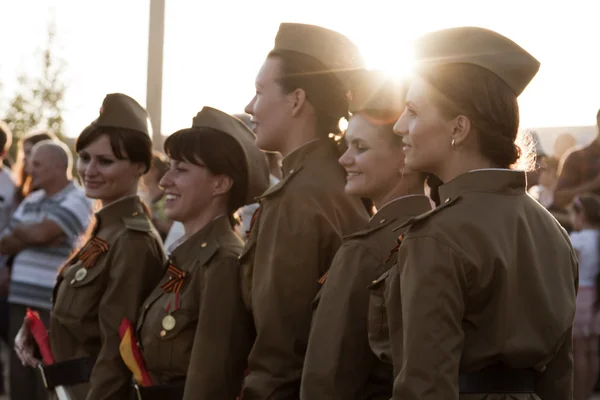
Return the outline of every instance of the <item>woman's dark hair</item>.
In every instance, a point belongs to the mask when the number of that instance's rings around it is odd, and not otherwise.
[[[447,118],[454,118],[459,115],[463,115],[469,118],[472,128],[477,134],[481,153],[497,167],[502,168],[508,168],[514,165],[521,157],[529,160],[526,166],[528,170],[533,160],[530,147],[523,149],[517,144],[519,121],[519,109],[516,96],[504,81],[488,70],[471,64],[448,64],[424,68],[419,71],[419,75],[427,82],[437,90],[439,95],[434,98],[436,105]]]
[[[213,175],[227,175],[234,181],[229,194],[227,207],[231,224],[235,227],[238,223],[233,214],[246,203],[248,184],[248,172],[244,153],[239,143],[230,135],[211,128],[197,127],[178,131],[167,138],[164,144],[165,153],[173,160],[186,162],[200,166],[205,166]]]
[[[35,131],[21,137],[18,143],[18,151],[17,160],[13,168],[13,177],[17,189],[15,195],[15,202],[18,204],[34,190],[31,186],[31,178],[27,173],[25,169],[24,158],[24,150],[25,144],[31,144],[32,146],[44,140],[58,140],[56,136],[50,131]]]
[[[122,160],[128,160],[134,163],[142,163],[145,167],[144,173],[148,172],[152,162],[152,143],[151,139],[147,134],[130,129],[111,127],[92,127],[90,126],[83,131],[77,139],[75,145],[75,149],[78,153],[105,134],[109,139],[111,148],[116,158]]]
[[[437,176],[432,174],[426,173],[425,182],[430,189],[430,198],[434,203],[437,208],[441,203],[439,191],[439,188],[443,183]]]
[[[330,134],[340,134],[339,122],[342,117],[348,119],[348,100],[346,96],[346,91],[343,84],[334,73],[328,71],[326,67],[316,58],[297,52],[284,50],[274,50],[269,53],[268,58],[276,58],[280,60],[280,74],[278,82],[286,94],[298,89],[304,89],[307,98],[314,108],[317,116],[317,132],[325,138]]]
[[[584,194],[586,195],[577,196],[573,201],[572,207],[574,212],[578,214],[582,213],[587,223],[593,226],[598,232],[599,237],[597,250],[600,255],[600,196],[593,194]],[[600,273],[598,273],[595,280],[596,299],[595,306],[596,308],[600,308]]]

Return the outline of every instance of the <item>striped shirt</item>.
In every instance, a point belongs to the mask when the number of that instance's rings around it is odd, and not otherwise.
[[[14,258],[8,299],[9,303],[18,304],[45,309],[51,309],[51,297],[58,270],[80,243],[81,236],[87,228],[91,217],[91,203],[80,188],[70,182],[64,189],[52,196],[46,196],[44,191],[40,190],[32,193],[21,203],[13,215],[6,231],[8,232],[16,226],[22,224],[32,224],[39,223],[45,220],[52,220],[62,229],[64,236],[60,243],[49,246],[31,246],[19,252]]]

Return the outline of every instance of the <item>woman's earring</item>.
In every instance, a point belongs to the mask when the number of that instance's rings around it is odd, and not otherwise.
[[[454,137],[451,142],[451,147],[455,150],[456,150],[455,141]]]

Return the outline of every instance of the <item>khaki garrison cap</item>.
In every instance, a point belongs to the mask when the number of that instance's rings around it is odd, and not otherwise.
[[[282,23],[275,39],[274,51],[283,50],[298,52],[312,57],[320,61],[326,68],[325,72],[334,72],[343,84],[347,82],[348,72],[354,71],[365,67],[365,63],[361,54],[357,46],[349,39],[345,36],[337,32],[318,26],[306,24],[292,23]]]
[[[415,41],[415,60],[418,66],[438,65],[463,63],[472,64],[488,70],[496,75],[507,84],[516,96],[520,95],[536,74],[541,64],[530,54],[514,42],[507,38],[493,31],[477,27],[458,27],[433,32],[423,35]]]
[[[405,106],[405,97],[406,93],[405,86],[401,81],[394,79],[381,71],[375,70],[365,70],[359,73],[354,81],[349,94],[349,110],[352,114],[367,110],[386,112],[400,116],[404,110]]]
[[[246,196],[245,204],[250,204],[256,202],[255,198],[261,195],[269,186],[269,171],[266,157],[264,153],[256,146],[254,133],[241,120],[214,108],[208,107],[204,107],[193,119],[192,128],[210,128],[224,133],[235,139],[241,147],[244,154],[248,173],[248,190]]]
[[[139,132],[151,136],[152,130],[150,120],[147,112],[141,105],[132,98],[122,93],[115,93],[106,95],[99,113],[98,118],[89,125],[85,130],[102,127],[123,128]]]

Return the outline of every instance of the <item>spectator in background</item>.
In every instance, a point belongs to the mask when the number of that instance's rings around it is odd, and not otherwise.
[[[7,224],[14,209],[14,203],[16,187],[13,180],[9,169],[4,164],[5,158],[11,146],[12,140],[12,134],[6,122],[0,121],[0,221],[0,232],[4,229]],[[8,276],[9,276],[5,257],[0,257],[0,338],[7,344],[9,344],[8,337],[8,307],[7,296]],[[0,394],[5,394],[4,379],[4,370],[2,362],[0,360]]]
[[[530,195],[546,208],[549,208],[553,202],[554,192],[558,178],[558,169],[559,161],[553,157],[544,156],[539,159],[538,176],[540,182],[536,185],[531,187],[528,191]]]
[[[17,189],[15,197],[17,206],[29,193],[35,191],[31,186],[31,179],[27,170],[28,160],[32,149],[35,144],[44,140],[57,140],[56,136],[50,132],[44,131],[33,131],[20,138],[18,145],[17,159],[12,171],[13,171],[13,178],[17,187]]]
[[[2,165],[12,143],[12,134],[6,122],[0,121],[0,231],[6,226],[13,210],[14,200],[16,188],[15,184],[11,176],[10,170]]]
[[[600,318],[598,306],[600,300],[598,282],[599,278],[600,248],[600,197],[593,195],[582,195],[575,198],[569,210],[569,215],[574,232],[570,234],[572,244],[576,252],[579,263],[579,288],[577,296],[573,335],[574,381],[574,400],[588,400],[592,394],[598,376],[599,366],[598,346],[600,335]]]
[[[22,324],[28,307],[38,311],[45,324],[49,326],[52,292],[56,279],[57,271],[78,244],[81,236],[87,228],[91,217],[91,204],[82,190],[73,183],[71,177],[72,155],[67,146],[61,142],[46,140],[37,143],[31,150],[27,167],[32,187],[40,188],[26,197],[21,203],[13,215],[8,225],[0,235],[0,253],[14,257],[10,282],[8,302],[10,308],[9,337],[12,342]],[[37,371],[23,366],[15,352],[10,353],[10,386],[12,399],[46,399],[47,394],[37,375]]]
[[[167,157],[163,154],[157,151],[153,151],[152,163],[149,172],[143,178],[143,184],[140,193],[140,198],[151,208],[152,222],[164,241],[173,223],[164,213],[165,204],[165,197],[163,188],[160,187],[159,183],[164,174],[166,173],[169,167],[169,163]]]
[[[597,136],[589,145],[581,149],[574,150],[566,155],[562,167],[559,172],[559,176],[554,196],[554,203],[550,209],[557,218],[566,228],[570,229],[570,223],[565,211],[568,204],[572,201],[574,197],[587,193],[593,193],[600,196],[600,109],[597,114]]]
[[[576,141],[573,135],[567,132],[566,132],[557,136],[554,142],[553,149],[553,156],[560,162],[563,158],[570,151],[576,146]]]

